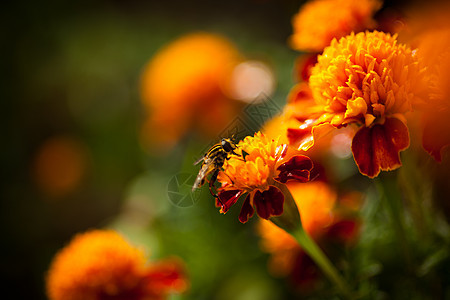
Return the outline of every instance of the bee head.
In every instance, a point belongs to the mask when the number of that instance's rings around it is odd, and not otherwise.
[[[232,152],[236,147],[233,142],[229,139],[227,139],[223,138],[221,141],[221,145],[223,149],[227,152]]]

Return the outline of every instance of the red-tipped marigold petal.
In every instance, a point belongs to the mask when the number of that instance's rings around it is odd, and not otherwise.
[[[218,197],[220,204],[221,202],[221,207],[220,211],[221,213],[225,213],[229,210],[231,206],[235,204],[239,198],[243,193],[243,191],[239,190],[226,190],[219,192]]]
[[[249,220],[248,219],[252,217],[254,213],[254,210],[251,204],[250,203],[250,194],[248,194],[242,206],[241,211],[239,215],[239,220],[241,223],[245,223]]]
[[[406,149],[409,145],[409,134],[408,129],[403,122],[396,118],[387,118],[384,124],[377,124],[372,127],[362,127],[355,135],[352,142],[352,150],[355,161],[361,173],[371,178],[376,177],[381,170],[393,170],[401,166],[399,152]]]
[[[310,172],[313,167],[313,163],[309,157],[301,155],[293,157],[287,162],[280,165],[277,169],[280,172],[278,177],[274,179],[282,183],[286,183],[289,180],[294,180],[302,182],[308,182],[310,177]]]
[[[262,192],[258,190],[255,194],[253,200],[254,198],[254,204],[256,208],[257,213],[261,218],[268,219],[272,216],[280,216],[283,212],[284,196],[282,192],[277,187],[273,186],[269,186],[269,189]]]

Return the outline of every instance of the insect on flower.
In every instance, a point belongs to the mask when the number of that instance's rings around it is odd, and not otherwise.
[[[220,142],[212,146],[207,152],[201,159],[193,164],[196,165],[201,162],[202,162],[201,168],[197,176],[194,184],[192,188],[192,192],[196,189],[201,187],[205,182],[208,176],[212,173],[209,183],[209,189],[212,195],[217,198],[217,195],[212,189],[219,173],[223,166],[224,162],[230,158],[228,155],[233,154],[237,156],[241,156],[233,151],[236,149],[236,144],[231,140],[233,139],[223,138]],[[246,153],[243,154],[244,160]]]

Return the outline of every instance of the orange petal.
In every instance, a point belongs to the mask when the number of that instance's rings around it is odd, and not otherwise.
[[[357,99],[347,101],[347,109],[345,113],[345,118],[361,116],[359,115],[365,115],[367,111],[367,105],[365,101],[362,97],[355,98]]]
[[[404,123],[398,119],[394,118],[387,118],[384,124],[377,124],[372,127],[362,127],[355,135],[352,142],[352,150],[355,161],[361,173],[371,178],[376,177],[381,170],[393,170],[401,166],[399,152],[409,147],[409,134],[408,129]]]

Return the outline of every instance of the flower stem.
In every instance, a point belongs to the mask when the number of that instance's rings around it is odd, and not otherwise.
[[[283,215],[276,217],[272,217],[270,221],[287,232],[292,236],[293,236],[300,246],[310,257],[328,278],[333,283],[336,285],[342,295],[347,299],[352,299],[351,292],[343,278],[313,239],[306,233],[302,225],[298,209],[292,196],[288,189],[283,185],[279,187],[285,196],[284,210]],[[295,212],[293,210],[295,206]]]
[[[380,174],[379,178],[376,182],[381,195],[380,195],[384,200],[385,207],[386,207],[390,216],[400,248],[400,250],[405,261],[406,266],[409,271],[412,271],[411,257],[407,239],[406,238],[407,234],[405,230],[404,217],[403,211],[401,205],[402,200],[402,196],[400,192],[398,187],[397,172],[394,171],[390,174]]]
[[[295,232],[291,233],[291,234],[296,240],[302,248],[313,260],[321,269],[325,275],[329,278],[329,280],[335,284],[343,296],[351,300],[351,294],[348,288],[346,283],[330,261],[323,252],[317,245],[312,238],[309,237],[302,227]]]

